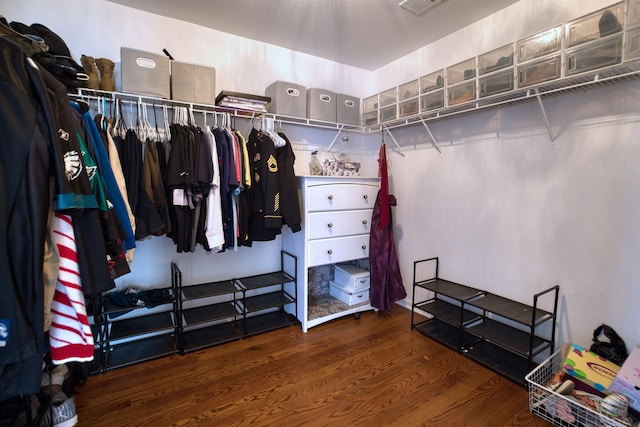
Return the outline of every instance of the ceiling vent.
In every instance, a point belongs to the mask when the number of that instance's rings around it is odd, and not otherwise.
[[[399,3],[399,6],[417,15],[421,15],[429,9],[445,0],[404,0]]]

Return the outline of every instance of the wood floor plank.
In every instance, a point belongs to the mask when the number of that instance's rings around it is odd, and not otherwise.
[[[86,384],[77,391],[76,402],[80,426],[260,426],[347,426],[358,425],[381,426],[544,426],[549,424],[528,411],[526,389],[411,329],[411,311],[395,305],[390,313],[365,312],[358,321],[350,316],[302,332],[299,325],[190,353],[185,356],[175,355],[91,376]]]

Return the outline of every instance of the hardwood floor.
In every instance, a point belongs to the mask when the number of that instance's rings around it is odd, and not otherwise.
[[[390,313],[365,312],[358,321],[350,316],[311,329],[305,334],[298,325],[181,356],[175,355],[92,376],[75,394],[80,426],[275,426],[490,426],[549,426],[547,422],[529,412],[526,389],[410,329],[410,311],[396,305]]]

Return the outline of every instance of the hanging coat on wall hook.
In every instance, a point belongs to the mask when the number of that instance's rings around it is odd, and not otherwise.
[[[378,161],[379,165],[379,176],[381,180],[380,188],[377,196],[372,215],[370,234],[369,254],[370,268],[370,297],[372,306],[383,311],[390,311],[392,303],[406,297],[406,291],[403,284],[395,245],[391,211],[391,207],[396,205],[396,200],[394,196],[389,194],[386,152],[386,146],[383,141],[380,148]]]

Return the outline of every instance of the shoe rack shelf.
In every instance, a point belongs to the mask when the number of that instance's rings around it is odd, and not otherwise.
[[[128,307],[113,305],[105,295],[89,299],[87,303],[88,316],[93,320],[91,326],[95,341],[94,361],[89,364],[89,373],[104,373],[109,370],[177,353],[184,355],[188,352],[228,342],[296,324],[297,296],[297,256],[281,251],[281,271],[225,280],[187,285],[183,283],[181,271],[176,263],[171,263],[171,286],[155,289],[170,294],[169,300],[150,309],[146,307]]]
[[[296,297],[297,280],[295,274],[298,258],[282,250],[281,255],[281,270],[268,273],[213,282],[185,285],[182,280],[182,273],[176,264],[172,263],[174,285],[178,291],[179,330],[180,352],[184,354],[190,351],[231,341],[295,324],[297,320],[289,313],[295,313],[297,305]],[[290,274],[284,270],[295,272]]]
[[[236,280],[237,284],[241,288],[242,296],[239,302],[243,314],[242,319],[242,328],[246,336],[253,335],[286,326],[292,323],[291,315],[284,312],[284,306],[293,306],[291,313],[297,313],[296,290],[296,285],[286,289],[285,284],[290,283],[295,284],[296,278],[282,271],[266,274],[241,278]],[[278,307],[278,311],[264,311]],[[283,252],[284,256],[289,253]]]
[[[533,305],[528,305],[479,289],[439,278],[439,257],[414,261],[412,311],[411,328],[488,367],[518,383],[526,385],[525,377],[535,365],[533,358],[544,352],[553,353],[554,346],[559,286],[555,286],[533,295]],[[418,279],[426,269],[435,273],[424,279]],[[552,309],[546,310],[539,308],[543,301]]]
[[[181,353],[204,347],[212,343],[221,343],[238,339],[241,335],[235,326],[236,319],[240,314],[237,307],[236,294],[239,290],[233,280],[228,280],[183,286],[181,272],[176,264],[172,264],[172,270],[177,272],[178,281],[176,285],[179,290],[180,297],[179,302],[180,320],[179,325],[181,341]],[[190,305],[190,302],[197,302],[207,301],[205,305]]]
[[[93,362],[90,366],[90,373],[103,373],[112,369],[176,353],[178,349],[176,317],[177,319],[177,301],[175,297],[176,293],[174,287],[162,287],[155,290],[165,292],[170,297],[167,301],[152,308],[144,306],[132,307],[126,307],[113,304],[104,296],[95,299],[91,307],[98,307],[97,315],[93,315],[94,321],[92,328],[94,333],[96,350]]]

